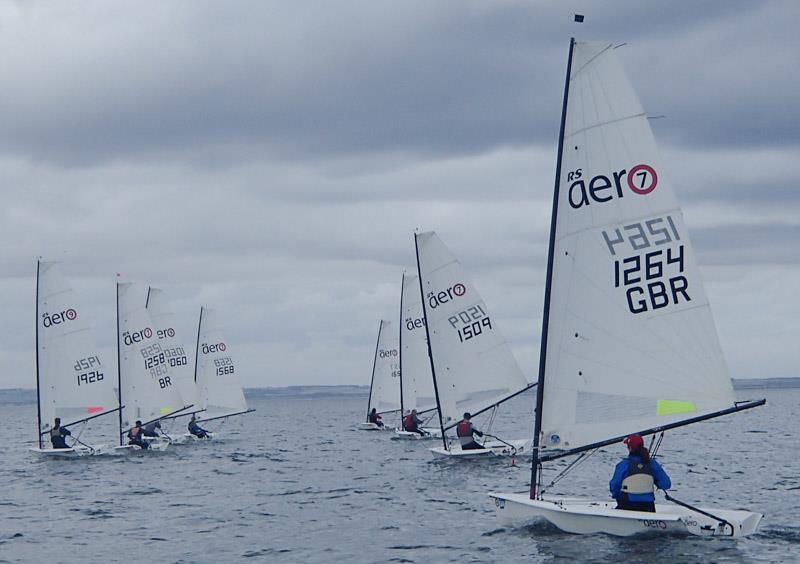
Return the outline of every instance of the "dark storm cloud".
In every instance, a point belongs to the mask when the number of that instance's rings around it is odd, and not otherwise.
[[[797,142],[797,119],[785,113],[791,90],[784,87],[776,100],[774,85],[792,86],[791,60],[777,56],[779,41],[797,42],[785,11],[797,12],[790,4],[717,3],[713,4],[621,2],[585,5],[588,18],[583,28],[570,25],[568,15],[582,3],[508,2],[337,2],[335,7],[314,3],[194,3],[190,12],[179,2],[124,9],[97,2],[80,10],[35,3],[6,7],[1,41],[6,60],[0,74],[6,87],[0,92],[0,115],[6,134],[0,137],[0,150],[34,160],[79,165],[118,160],[190,160],[210,166],[278,154],[298,158],[304,155],[354,155],[387,151],[435,155],[481,153],[499,145],[554,144],[568,34],[575,32],[636,43],[631,74],[649,109],[668,114],[664,135],[682,142],[763,145]],[[754,38],[740,32],[741,26],[772,27]]]

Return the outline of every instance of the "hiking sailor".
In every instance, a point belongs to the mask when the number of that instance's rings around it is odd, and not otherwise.
[[[409,432],[413,432],[417,433],[421,436],[426,436],[427,433],[421,429],[420,425],[424,422],[418,417],[416,409],[412,409],[410,413],[404,417],[403,422],[403,427],[404,431]]]
[[[161,426],[160,421],[154,421],[142,426],[142,430],[144,437],[158,437],[161,430]]]
[[[197,423],[196,417],[193,413],[191,419],[188,424],[188,429],[191,434],[201,439],[206,438],[211,438],[207,431],[201,428]]]
[[[464,413],[463,420],[458,423],[456,428],[458,437],[461,445],[461,450],[467,450],[482,449],[486,448],[474,440],[473,433],[483,438],[483,433],[475,428],[471,422],[471,414],[468,412]]]
[[[129,440],[128,445],[134,445],[138,446],[143,450],[149,449],[149,443],[143,439],[144,434],[141,421],[137,420],[134,425],[127,434]]]
[[[381,420],[381,416],[377,412],[376,408],[373,407],[370,413],[368,418],[369,422],[375,424],[380,428],[384,428],[384,424]]]
[[[655,512],[655,502],[654,487],[664,490],[671,488],[671,480],[656,460],[651,458],[641,436],[635,434],[627,437],[624,441],[629,451],[628,457],[617,464],[612,478],[609,484],[611,494],[617,501],[617,509],[651,512]]]
[[[50,432],[50,440],[54,449],[65,449],[72,448],[66,444],[65,437],[67,436],[71,436],[71,432],[66,428],[61,426],[61,419],[57,417],[54,420],[54,425]]]

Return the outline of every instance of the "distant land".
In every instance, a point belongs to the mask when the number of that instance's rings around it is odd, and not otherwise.
[[[305,399],[339,397],[366,397],[369,392],[369,386],[363,385],[311,385],[307,386],[297,385],[296,386],[278,387],[248,388],[244,389],[245,396],[249,399],[274,398],[296,398]],[[784,378],[744,379],[732,379],[734,388],[738,390],[757,389],[775,389],[800,388],[800,377],[788,377]],[[0,404],[10,405],[36,403],[36,391],[32,389],[16,389],[0,389]]]

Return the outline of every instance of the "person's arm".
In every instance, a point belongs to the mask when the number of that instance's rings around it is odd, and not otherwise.
[[[483,433],[473,426],[472,427],[472,432],[480,437],[483,437],[484,435]]]
[[[653,471],[654,480],[656,487],[663,490],[667,490],[671,488],[671,481],[669,477],[658,462],[654,459],[651,459],[651,467]]]
[[[621,492],[622,481],[628,468],[628,460],[623,460],[616,465],[614,473],[609,483],[609,488],[611,495],[614,499],[618,498]]]
[[[61,431],[62,436],[71,436],[71,432],[66,428],[63,428],[62,426]]]

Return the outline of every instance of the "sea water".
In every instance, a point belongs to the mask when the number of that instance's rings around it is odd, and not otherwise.
[[[439,562],[569,561],[682,562],[798,561],[800,555],[800,441],[796,430],[800,413],[800,389],[784,390],[746,390],[746,398],[768,397],[767,406],[667,433],[658,457],[672,479],[674,496],[687,502],[726,508],[743,508],[766,513],[759,534],[740,540],[675,537],[620,538],[603,535],[580,536],[565,534],[545,525],[506,529],[498,524],[487,491],[526,491],[530,479],[529,459],[496,458],[470,461],[438,461],[426,450],[437,442],[392,440],[392,433],[356,431],[355,425],[366,416],[366,397],[344,397],[251,399],[255,413],[207,426],[219,432],[220,440],[172,446],[165,452],[64,460],[44,459],[29,451],[36,426],[36,403],[0,405],[2,446],[0,469],[0,562],[228,562],[243,559],[272,562]],[[614,463],[625,453],[621,444],[598,453],[565,478],[552,492],[606,497]],[[533,396],[527,393],[511,401],[499,414],[492,428],[502,438],[522,438],[531,435]],[[116,415],[92,425],[91,432],[106,428],[105,442],[112,444]],[[89,429],[81,437],[85,442],[92,436]]]

